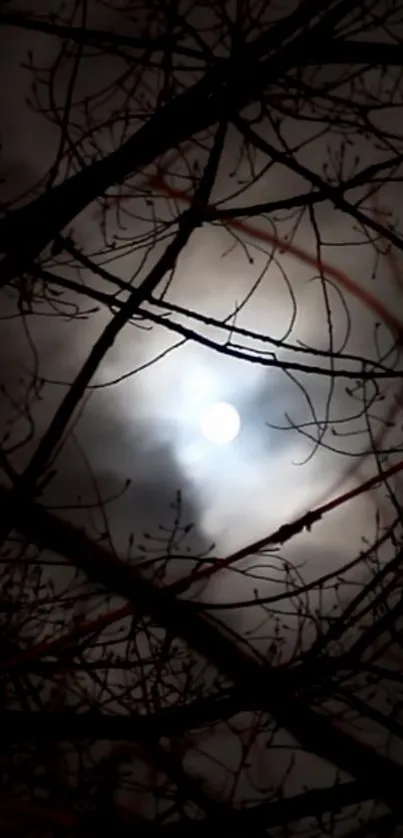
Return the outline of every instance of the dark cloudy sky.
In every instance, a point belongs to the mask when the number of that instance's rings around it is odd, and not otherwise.
[[[315,443],[293,430],[276,430],[269,426],[313,421],[311,411],[300,385],[304,386],[319,418],[324,417],[328,390],[328,379],[298,374],[292,379],[279,371],[230,359],[192,343],[174,350],[156,364],[117,383],[111,382],[144,365],[179,339],[157,325],[146,331],[128,325],[106,358],[75,430],[76,440],[71,439],[59,461],[59,473],[52,484],[51,497],[55,505],[92,492],[90,472],[96,477],[104,497],[114,494],[128,477],[133,481],[124,498],[110,505],[109,517],[117,545],[124,545],[130,531],[155,530],[160,522],[168,522],[174,513],[170,508],[178,489],[183,491],[184,519],[196,523],[192,542],[200,549],[214,541],[221,555],[259,537],[314,505],[335,485],[352,461],[345,453],[358,454],[368,443],[364,420],[350,420],[358,408],[342,379],[336,383],[331,404],[331,419],[346,419],[341,438],[328,433],[325,438],[337,451],[318,450],[310,457]],[[319,280],[310,269],[284,253],[277,264],[269,262],[270,248],[248,239],[250,262],[245,251],[223,229],[206,227],[196,232],[179,262],[168,299],[218,318],[228,317],[246,296],[262,269],[267,267],[259,287],[237,317],[237,324],[279,339],[286,334],[296,310],[290,340],[321,348],[327,345],[326,307]],[[1,169],[5,182],[1,193],[2,201],[33,184],[46,173],[57,149],[58,131],[25,105],[31,82],[30,73],[19,66],[30,48],[34,57],[46,63],[56,46],[52,38],[4,27],[0,33],[0,72],[7,82],[0,90],[2,148]],[[80,322],[42,317],[29,320],[29,334],[16,319],[2,321],[3,381],[10,389],[38,363],[38,375],[46,381],[40,401],[33,407],[38,435],[44,428],[67,383],[71,381],[109,315],[104,310]],[[364,496],[295,539],[286,551],[290,561],[303,563],[308,578],[356,555],[363,535],[375,533],[373,496]],[[372,277],[374,251],[363,243],[350,222],[325,204],[317,213],[324,243],[322,258],[348,272],[350,277],[394,307],[398,301],[386,261],[380,263],[375,281]],[[218,398],[234,402],[243,421],[241,434],[234,444],[220,449],[202,439],[198,423],[203,405]],[[374,315],[346,293],[351,325],[345,352],[374,357]],[[248,201],[286,197],[302,184],[292,173],[275,168],[246,196]],[[100,243],[96,207],[89,207],[74,224],[74,239],[91,255]],[[234,188],[228,177],[238,152],[236,135],[230,132],[224,161],[215,190],[215,198],[223,197]],[[346,311],[336,290],[328,287],[336,346],[344,340],[347,328]],[[333,137],[319,137],[300,152],[302,162],[320,170]],[[114,62],[103,59],[100,71],[80,79],[80,94],[113,78]],[[123,278],[137,266],[135,255],[111,262],[109,268]],[[360,155],[361,164],[376,160],[376,150],[364,141],[348,153]],[[297,242],[314,253],[315,243],[307,222],[298,231]],[[391,190],[385,197],[392,212],[400,210],[396,197]],[[15,458],[21,465],[34,444],[24,446]],[[384,348],[393,341],[383,326],[379,337]],[[363,464],[361,476],[372,473],[372,463]],[[303,139],[295,135],[295,125],[289,127],[295,143]],[[226,582],[215,582],[222,596]],[[11,3],[12,9],[25,8],[27,4]],[[87,457],[85,468],[77,442]],[[13,432],[23,434],[21,422]]]

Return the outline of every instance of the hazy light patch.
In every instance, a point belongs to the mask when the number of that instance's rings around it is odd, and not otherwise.
[[[203,409],[200,421],[200,428],[203,435],[208,441],[218,445],[230,443],[238,436],[241,424],[238,412],[232,404],[223,401],[210,404]]]

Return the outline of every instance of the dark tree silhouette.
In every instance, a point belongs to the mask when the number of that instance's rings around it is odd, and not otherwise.
[[[11,1],[0,3],[1,38],[22,37],[31,89],[26,108],[27,144],[33,117],[48,125],[43,160],[26,152],[27,175],[19,178],[11,165],[13,137],[5,138],[0,226],[2,326],[1,457],[1,765],[0,818],[5,836],[93,836],[107,829],[115,835],[206,835],[213,829],[236,835],[399,835],[402,828],[402,531],[401,254],[403,243],[399,201],[403,167],[402,115],[403,11],[397,0],[280,3],[80,0],[28,10]],[[149,391],[126,391],[138,374],[153,375],[167,356],[175,371],[176,347],[208,353],[209,363],[240,369],[272,376],[276,407],[260,392],[246,397],[253,422],[260,416],[275,442],[271,455],[276,475],[266,533],[223,557],[209,539],[191,477],[140,407],[152,396],[174,427],[176,414],[166,412],[163,378],[150,378]],[[280,438],[303,449],[301,496],[291,518],[282,519]],[[120,480],[128,430],[113,399],[98,410],[92,394],[114,392],[114,384],[139,400],[128,478]],[[180,400],[183,372],[179,361],[170,405]],[[241,271],[235,307],[224,296]],[[264,506],[258,491],[243,514],[248,535],[248,509]],[[360,282],[351,274],[351,252],[360,263]],[[207,277],[209,261],[219,250],[214,275]],[[242,483],[242,465],[236,465],[233,483]],[[366,498],[365,525],[356,504]],[[253,434],[245,457],[254,463]],[[326,523],[338,514],[337,534]],[[306,471],[321,456],[319,472]],[[311,289],[304,303],[300,286]]]

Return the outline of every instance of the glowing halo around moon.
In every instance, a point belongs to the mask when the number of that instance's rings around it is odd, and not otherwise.
[[[239,414],[232,404],[225,402],[215,402],[208,405],[203,409],[200,420],[200,429],[203,435],[208,441],[218,445],[227,444],[233,441],[239,433],[241,425]]]

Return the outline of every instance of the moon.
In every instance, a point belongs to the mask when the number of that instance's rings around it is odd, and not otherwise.
[[[225,402],[214,402],[205,407],[200,418],[200,428],[203,435],[208,441],[218,445],[227,444],[233,441],[239,433],[241,424],[238,412],[232,404]]]

